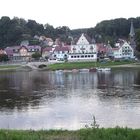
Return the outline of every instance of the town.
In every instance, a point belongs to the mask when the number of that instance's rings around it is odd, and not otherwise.
[[[44,36],[34,36],[34,38],[39,40],[41,42],[45,43],[47,47],[42,47],[38,45],[30,45],[28,41],[29,40],[22,41],[20,45],[18,46],[9,46],[4,49],[5,50],[0,49],[0,55],[7,55],[8,58],[7,61],[12,62],[29,62],[37,60],[43,61],[47,61],[55,63],[60,62],[73,62],[86,61],[90,61],[109,60],[134,60],[136,59],[135,54],[136,46],[135,39],[135,35],[133,23],[132,21],[131,24],[129,36],[129,40],[119,39],[118,40],[114,45],[114,47],[111,46],[109,40],[108,43],[96,43],[95,39],[88,36],[84,33],[82,33],[79,37],[79,38],[74,39],[74,38],[70,36],[71,40],[71,41],[70,45],[68,45],[63,42],[58,38],[54,41],[50,38],[48,38]]]

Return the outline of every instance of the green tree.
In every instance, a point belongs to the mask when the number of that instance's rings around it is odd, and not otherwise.
[[[34,60],[39,60],[39,59],[41,56],[42,55],[38,52],[36,52],[32,54],[32,58],[36,59]]]
[[[9,60],[8,56],[5,54],[1,54],[0,57],[0,62],[4,62],[3,61],[5,62]]]

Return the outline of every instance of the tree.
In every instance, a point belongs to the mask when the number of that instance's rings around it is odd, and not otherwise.
[[[34,60],[39,60],[39,59],[41,56],[42,55],[38,52],[34,52],[36,53],[32,54],[32,58],[36,59]]]
[[[9,60],[8,56],[5,54],[0,54],[0,62],[4,62],[3,61],[5,62]]]

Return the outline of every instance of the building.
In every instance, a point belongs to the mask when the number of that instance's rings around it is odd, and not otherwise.
[[[53,52],[53,59],[59,60],[63,60],[61,61],[68,59],[70,50],[70,46],[56,46]]]
[[[104,58],[108,58],[106,57],[112,58],[113,57],[113,53],[112,48],[109,43],[108,45],[107,43],[107,45],[103,43],[99,43],[95,45],[97,45],[97,49],[98,55],[97,53],[98,58],[102,58],[100,59]]]
[[[124,41],[115,44],[115,48],[112,48],[113,52],[114,59],[134,59],[135,58],[134,55],[134,50],[130,44],[126,41],[122,40]]]
[[[34,45],[36,46],[19,46],[7,47],[6,46],[5,51],[8,56],[10,60],[15,61],[27,61],[31,58],[33,53],[37,52],[41,53],[41,48],[42,47],[38,46]]]
[[[46,59],[48,59],[52,57],[54,49],[53,47],[45,47],[44,49],[43,47],[42,53],[42,57]]]
[[[94,41],[89,38],[86,34],[82,34],[79,38],[74,45],[72,43],[68,58],[68,61],[87,61],[85,60],[90,61],[96,61],[97,59],[97,47]]]

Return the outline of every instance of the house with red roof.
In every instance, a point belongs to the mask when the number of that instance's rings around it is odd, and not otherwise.
[[[41,53],[41,47],[36,45],[31,45],[33,46],[17,46],[7,47],[6,46],[5,51],[8,56],[10,60],[15,61],[27,61],[31,58],[33,53],[37,52]]]
[[[68,59],[70,50],[70,46],[69,45],[65,45],[61,46],[59,45],[55,47],[53,53],[53,59],[61,60],[65,60]]]
[[[44,49],[43,47],[42,53],[42,57],[46,59],[48,59],[52,57],[54,49],[53,47],[45,47]]]
[[[113,57],[113,53],[112,48],[110,45],[110,44],[99,43],[95,44],[97,45],[98,57],[98,58],[102,58]]]
[[[85,60],[91,61],[89,60],[93,61],[96,61],[97,59],[97,47],[95,43],[95,41],[94,41],[87,36],[87,35],[83,33],[78,39],[75,44],[72,44],[71,47],[69,54],[68,60],[71,61],[87,61]]]

